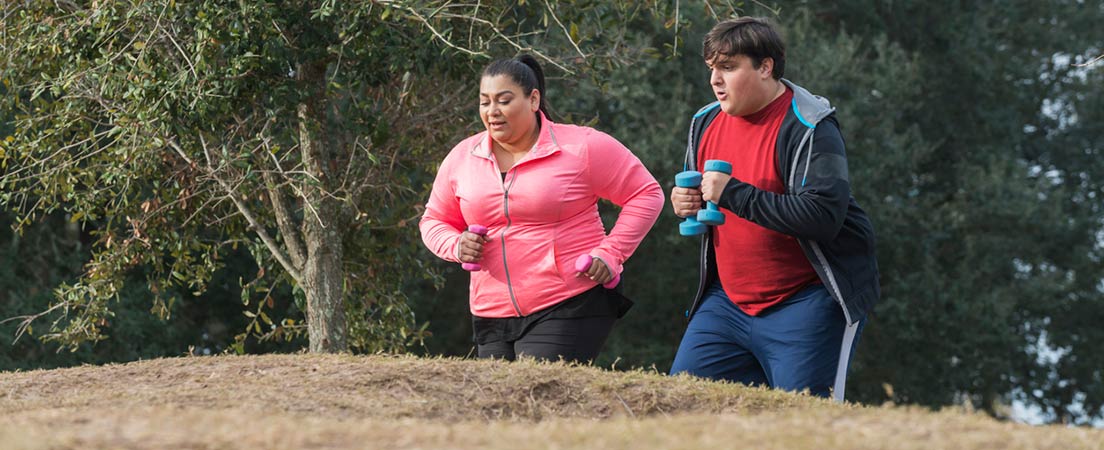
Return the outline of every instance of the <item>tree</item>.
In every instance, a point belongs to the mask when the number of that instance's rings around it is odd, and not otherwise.
[[[867,192],[878,192],[871,202],[879,232],[886,298],[866,337],[870,353],[859,394],[872,402],[887,396],[875,379],[893,384],[892,400],[933,405],[965,402],[999,415],[1008,402],[1015,398],[1042,406],[1052,420],[1075,422],[1101,416],[1100,359],[1086,344],[1104,338],[1095,327],[1074,325],[1089,317],[1099,317],[1103,297],[1101,291],[1099,181],[1104,169],[1088,136],[1101,130],[1092,122],[1101,84],[1078,74],[1069,63],[1087,60],[1096,50],[1090,48],[1081,56],[1064,53],[1080,41],[1100,42],[1101,6],[1072,1],[1055,2],[1012,2],[997,10],[951,2],[870,5],[863,2],[842,2],[815,11],[829,33],[850,32],[866,41],[881,35],[913,56],[915,77],[910,80],[922,95],[883,100],[893,107],[881,113],[896,118],[898,128],[910,123],[925,150],[902,153],[883,147],[884,153],[906,157],[898,164],[879,166],[876,159],[862,160]]]
[[[475,74],[492,56],[531,51],[560,73],[577,74],[622,62],[620,22],[647,11],[648,3],[609,4],[580,1],[485,5],[427,1],[271,2],[106,1],[8,2],[4,8],[2,81],[9,91],[2,108],[13,113],[14,127],[1,152],[0,201],[18,215],[19,228],[59,210],[94,234],[93,254],[78,282],[60,286],[56,301],[48,310],[22,318],[24,326],[52,313],[60,316],[47,339],[71,346],[100,338],[111,314],[108,301],[119,294],[126,272],[145,266],[156,312],[166,316],[176,298],[165,293],[180,285],[199,293],[224,263],[226,250],[243,246],[252,253],[259,269],[255,280],[243,283],[242,300],[257,305],[249,328],[254,336],[269,338],[308,333],[311,352],[397,350],[421,336],[401,290],[405,278],[437,276],[417,257],[416,219],[433,162],[468,129],[473,119]],[[282,283],[292,287],[307,323],[269,318],[271,289]]]
[[[150,313],[149,291],[144,282],[146,274],[139,268],[126,276],[125,283],[111,309],[110,324],[103,329],[112,337],[92,345],[83,345],[75,351],[59,352],[56,345],[35,339],[39,331],[49,330],[49,323],[37,324],[27,329],[28,338],[15,339],[18,321],[0,322],[0,371],[14,370],[47,369],[84,364],[103,364],[169,356],[217,354],[235,345],[234,335],[251,321],[241,313],[249,307],[237,302],[224,300],[238,296],[238,277],[250,275],[251,256],[243,249],[225,255],[226,268],[215,273],[202,296],[195,296],[185,288],[174,288],[171,293],[185,300],[171,304],[172,320],[162,320]],[[89,236],[81,231],[78,224],[69,221],[61,214],[54,214],[37,221],[17,234],[7,225],[12,222],[7,214],[0,214],[0,279],[0,317],[11,317],[29,311],[42,311],[53,299],[53,287],[80,275],[83,263],[89,259]],[[247,352],[292,351],[304,343],[298,339],[290,342],[248,342]],[[280,300],[268,313],[282,314],[289,306],[288,292],[275,292],[272,296]]]
[[[700,37],[716,20],[731,15],[767,15],[782,23],[790,57],[786,75],[836,104],[847,143],[854,194],[876,224],[884,297],[862,336],[848,387],[849,399],[937,406],[968,403],[1001,417],[1013,399],[1043,408],[1046,420],[1081,423],[1103,416],[1101,301],[1101,179],[1102,70],[1084,65],[1099,54],[1101,5],[1090,2],[1010,2],[997,9],[959,2],[782,2],[738,7],[744,2],[520,2],[518,7],[381,1],[231,7],[204,3],[57,2],[68,8],[22,2],[5,4],[1,39],[5,93],[0,119],[0,197],[24,225],[74,218],[94,239],[94,255],[79,283],[62,286],[54,311],[64,327],[48,335],[65,344],[98,334],[112,314],[105,299],[118,291],[124,273],[148,275],[162,313],[227,265],[227,247],[246,248],[257,262],[258,281],[245,283],[253,335],[276,337],[306,330],[302,323],[269,319],[265,288],[292,290],[305,311],[305,285],[289,275],[231,198],[247,206],[287,260],[292,258],[270,192],[285,198],[293,233],[302,243],[314,209],[334,207],[338,223],[350,346],[360,350],[394,349],[431,331],[445,352],[467,354],[466,275],[422,249],[411,223],[443,151],[477,127],[473,80],[488,56],[509,55],[532,46],[549,62],[552,105],[565,121],[593,124],[619,138],[668,186],[680,166],[687,116],[711,99],[700,57]],[[677,220],[666,212],[626,268],[626,290],[638,304],[613,333],[601,363],[667,369],[685,325],[683,314],[696,281],[696,245],[675,235]],[[304,139],[332,157],[328,171],[311,172],[299,143]],[[443,312],[454,318],[424,329],[412,320],[407,300],[433,321]],[[325,84],[296,67],[324,59]],[[358,181],[359,191],[332,178]]]

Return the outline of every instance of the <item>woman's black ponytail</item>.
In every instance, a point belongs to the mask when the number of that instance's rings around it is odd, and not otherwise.
[[[536,80],[537,88],[541,95],[540,100],[539,110],[547,116],[548,112],[546,106],[546,97],[545,80],[542,68],[537,60],[532,55],[524,54],[516,58],[516,60],[529,67],[535,76]],[[531,91],[531,88],[527,88]]]
[[[482,73],[482,77],[491,77],[501,75],[507,75],[524,90],[527,96],[535,88],[540,94],[539,110],[547,116],[549,114],[546,105],[545,77],[539,63],[532,55],[524,54],[516,58],[496,60],[487,66]]]

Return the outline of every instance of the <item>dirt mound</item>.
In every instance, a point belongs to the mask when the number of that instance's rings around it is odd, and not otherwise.
[[[893,408],[865,408],[780,392],[639,371],[619,372],[561,364],[376,356],[267,355],[263,356],[158,359],[127,364],[0,374],[0,448],[648,448],[1014,448],[1104,448],[1104,431],[1002,424],[980,416]]]
[[[821,400],[728,384],[710,383],[683,377],[671,378],[644,372],[612,372],[590,367],[527,361],[514,362],[379,356],[320,355],[268,355],[260,356],[159,359],[118,365],[0,374],[0,405],[5,411],[50,408],[81,408],[101,406],[107,400],[117,407],[130,408],[161,404],[212,409],[233,408],[270,412],[298,413],[345,419],[390,419],[413,418],[450,422],[476,419],[538,421],[550,418],[603,419],[619,415],[641,417],[657,414],[743,412],[797,407]]]

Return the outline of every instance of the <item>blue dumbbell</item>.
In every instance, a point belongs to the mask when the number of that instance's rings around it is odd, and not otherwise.
[[[699,188],[702,180],[702,173],[695,171],[685,171],[676,175],[675,180],[677,187],[688,188]],[[707,226],[701,223],[693,216],[689,216],[680,224],[679,229],[681,235],[686,236],[691,236],[704,234],[707,230]]]
[[[706,208],[698,211],[697,220],[703,224],[714,226],[725,224],[725,217],[722,211],[721,212],[715,202],[707,202]],[[732,165],[727,162],[719,160],[707,160],[704,166],[704,172],[715,171],[731,175],[732,171]]]

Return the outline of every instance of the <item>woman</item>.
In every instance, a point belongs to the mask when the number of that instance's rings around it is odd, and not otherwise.
[[[470,306],[478,357],[513,360],[521,354],[545,360],[591,361],[597,355],[617,318],[631,305],[617,291],[601,287],[621,273],[622,266],[654,223],[665,201],[657,181],[631,152],[612,137],[591,128],[553,123],[546,115],[543,71],[535,59],[526,54],[516,59],[494,61],[481,75],[479,113],[486,130],[466,139],[453,148],[440,166],[420,227],[424,243],[436,255],[451,262],[480,263],[481,269],[471,273]],[[607,236],[597,210],[597,198],[605,198],[622,207],[617,223]],[[593,264],[583,273],[575,271],[575,261],[582,255],[593,256]],[[473,224],[488,228],[485,236],[466,231]]]

